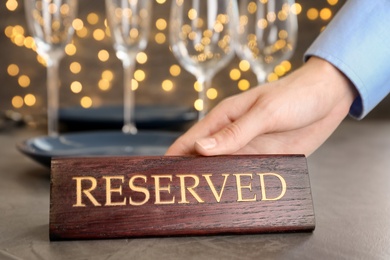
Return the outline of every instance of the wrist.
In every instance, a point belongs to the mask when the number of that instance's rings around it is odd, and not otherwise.
[[[327,96],[331,99],[334,106],[339,106],[344,107],[345,113],[347,115],[352,104],[354,100],[358,95],[358,93],[355,87],[351,81],[342,72],[329,62],[323,59],[313,56],[312,56],[303,67],[303,70],[309,70],[303,75],[313,75],[312,79],[316,81],[313,85],[319,86],[316,90],[323,95]]]

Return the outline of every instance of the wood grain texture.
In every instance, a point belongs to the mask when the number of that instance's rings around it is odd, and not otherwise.
[[[278,232],[311,231],[316,227],[306,158],[300,155],[243,155],[239,156],[196,157],[111,157],[67,158],[53,159],[51,169],[50,222],[50,240],[91,239],[184,235],[243,234]],[[279,200],[264,200],[262,191],[260,173],[277,173],[286,181],[286,191]],[[75,177],[86,177],[92,177],[96,180],[96,188],[89,192],[101,206],[94,206],[92,201],[83,193],[82,199],[83,207],[77,206],[76,182]],[[267,198],[275,198],[282,194],[281,180],[271,175],[265,175],[263,181]],[[110,177],[111,193],[111,202],[116,203],[123,202],[127,205],[115,206],[107,206],[107,181]],[[134,175],[146,177],[133,179],[133,185],[149,190],[149,198],[143,193],[130,188],[130,180]],[[208,175],[214,189],[221,198],[219,203],[205,175]],[[93,183],[84,180],[81,188],[86,191]],[[196,198],[187,188],[196,185],[196,178],[200,182],[193,188]],[[146,202],[139,206],[130,205],[130,197],[133,202]],[[169,204],[156,204],[158,192],[161,202],[172,202]],[[256,199],[254,201],[238,201],[239,192],[244,200]],[[237,189],[237,178],[242,182]],[[156,189],[156,179],[160,180]],[[251,185],[251,190],[246,186]]]

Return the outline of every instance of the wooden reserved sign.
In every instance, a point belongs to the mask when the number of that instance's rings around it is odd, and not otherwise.
[[[70,158],[52,159],[51,168],[50,219],[50,240],[92,239],[184,235],[240,234],[277,232],[314,231],[315,221],[306,157],[299,155],[246,155],[240,156],[195,157],[110,157]]]

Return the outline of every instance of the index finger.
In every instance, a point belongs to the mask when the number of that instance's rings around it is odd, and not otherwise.
[[[236,120],[250,108],[255,95],[248,93],[252,91],[248,91],[239,95],[230,97],[231,98],[226,99],[219,104],[212,110],[200,121],[193,126],[184,134],[175,141],[167,151],[165,155],[185,155],[198,154],[195,149],[195,141],[205,137],[210,136],[219,131]]]

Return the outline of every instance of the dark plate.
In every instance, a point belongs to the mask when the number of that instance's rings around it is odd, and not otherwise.
[[[80,107],[75,107],[61,108],[59,112],[59,121],[63,124],[70,130],[76,130],[117,129],[121,129],[123,125],[123,106],[104,106],[102,107],[85,109]],[[135,106],[135,122],[138,129],[182,130],[197,119],[197,112],[193,109],[187,107],[155,106]]]
[[[98,132],[87,132],[64,134],[57,137],[53,137],[43,136],[29,139],[16,145],[19,151],[45,166],[50,167],[52,157],[67,157],[90,156],[108,156],[163,155],[167,149],[179,135],[178,133],[160,132],[146,131],[144,132],[140,131],[137,135],[124,134],[119,131],[102,131]]]

